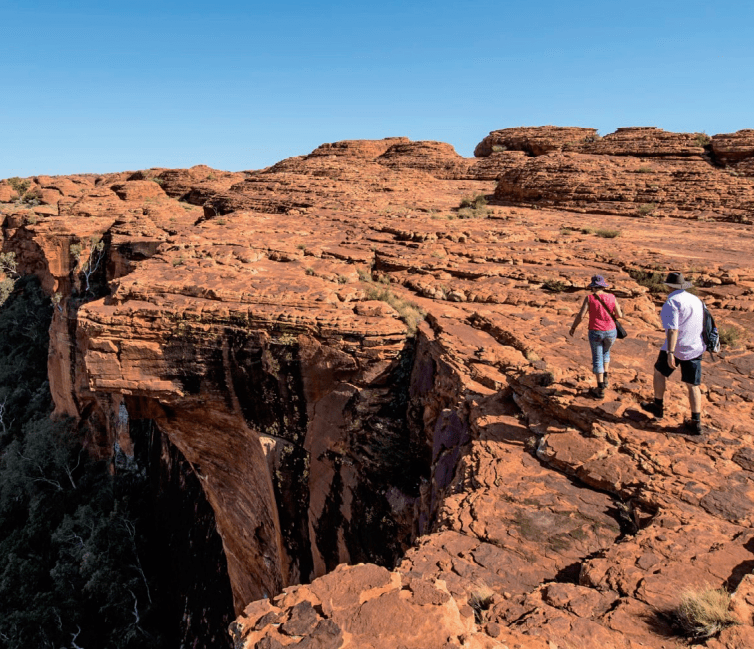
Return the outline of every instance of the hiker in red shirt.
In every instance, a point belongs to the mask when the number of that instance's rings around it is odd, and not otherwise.
[[[597,380],[597,387],[589,392],[598,399],[604,398],[604,391],[609,385],[608,373],[610,360],[610,350],[616,339],[617,334],[615,318],[622,318],[623,314],[613,294],[603,292],[609,285],[602,275],[594,275],[588,287],[592,293],[584,298],[581,309],[575,318],[568,335],[573,336],[576,328],[588,311],[589,315],[588,336],[592,354],[593,371]]]

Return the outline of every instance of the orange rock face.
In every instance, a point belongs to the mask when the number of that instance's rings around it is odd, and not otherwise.
[[[503,647],[672,648],[685,646],[671,615],[685,589],[726,586],[741,625],[725,630],[707,646],[745,649],[752,635],[750,571],[754,561],[754,425],[751,396],[754,391],[754,278],[751,179],[714,165],[725,158],[740,166],[746,144],[697,144],[696,134],[668,134],[656,129],[625,129],[596,141],[593,129],[495,130],[474,160],[462,158],[447,144],[396,139],[333,143],[259,171],[228,173],[204,167],[29,180],[50,195],[38,204],[20,203],[0,192],[4,251],[15,252],[21,271],[37,273],[58,304],[52,326],[48,369],[57,412],[86,419],[93,454],[131,453],[130,422],[150,420],[190,463],[215,514],[239,618],[231,630],[237,647]],[[718,358],[703,362],[704,437],[686,436],[680,427],[688,409],[685,391],[675,376],[669,383],[664,421],[657,422],[637,405],[652,394],[652,368],[662,337],[657,276],[672,268],[690,275],[729,340]],[[595,402],[587,391],[594,382],[584,326],[571,339],[567,333],[592,273],[606,275],[622,305],[630,337],[616,344],[605,400]],[[461,209],[480,194],[488,205]]]
[[[498,150],[522,151],[534,156],[543,155],[550,152],[560,150],[567,145],[576,145],[591,141],[597,138],[597,130],[590,128],[545,126],[546,127],[528,127],[512,128],[493,131],[479,143],[475,149],[474,155],[478,157],[485,157]]]

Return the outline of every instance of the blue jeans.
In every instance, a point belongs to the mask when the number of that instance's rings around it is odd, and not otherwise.
[[[610,349],[616,339],[617,332],[615,328],[608,331],[603,331],[589,330],[588,337],[591,349],[592,355],[593,373],[599,374],[604,372],[604,364],[610,363]]]

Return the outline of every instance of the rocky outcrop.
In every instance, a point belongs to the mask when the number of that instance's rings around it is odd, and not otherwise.
[[[439,179],[464,179],[469,177],[469,168],[472,162],[459,156],[451,145],[445,143],[428,141],[396,143],[378,158],[377,162],[396,170],[405,169],[417,169],[426,172]]]
[[[754,157],[754,129],[744,129],[734,133],[714,135],[711,139],[711,148],[717,160],[724,164],[731,165],[742,161]]]
[[[524,127],[504,129],[493,131],[476,146],[474,153],[475,157],[486,157],[495,152],[508,151],[521,151],[533,156],[543,155],[550,152],[562,150],[566,145],[576,145],[600,139],[595,128],[568,127],[544,126],[542,127]]]
[[[744,649],[754,629],[745,605],[754,551],[752,427],[754,278],[750,227],[740,222],[750,207],[747,180],[716,168],[701,155],[638,156],[553,151],[533,158],[523,151],[498,151],[469,164],[462,180],[445,163],[465,165],[446,145],[395,140],[335,143],[263,170],[231,174],[202,168],[132,172],[69,181],[47,178],[69,193],[55,204],[2,203],[3,251],[15,253],[22,272],[37,274],[57,305],[51,331],[49,375],[57,410],[86,422],[88,448],[96,455],[138,463],[139,431],[155,430],[172,465],[193,473],[206,501],[227,568],[227,589],[239,618],[231,629],[237,647],[428,647],[667,647],[684,647],[671,613],[685,587],[723,586],[733,593],[742,623],[707,644]],[[694,276],[698,290],[734,343],[704,369],[705,437],[686,437],[680,427],[687,408],[682,385],[671,380],[664,421],[656,422],[637,406],[652,391],[652,363],[661,339],[656,276],[672,268]],[[590,275],[605,274],[621,302],[631,336],[617,345],[606,399],[594,402],[585,331],[566,336]],[[633,218],[655,183],[666,197],[644,219]],[[462,212],[463,198],[487,196],[485,210]],[[657,217],[663,214],[704,216],[698,223]],[[203,533],[192,537],[191,553],[201,554]],[[196,620],[193,633],[210,633],[208,622]],[[213,549],[206,550],[211,566],[222,565]]]
[[[711,137],[703,133],[674,133],[655,128],[622,128],[601,138],[594,133],[582,134],[583,129],[541,128],[495,130],[478,145],[475,156],[501,156],[504,149],[522,150],[535,157],[519,161],[508,158],[500,174],[495,196],[502,201],[598,213],[668,216],[698,219],[722,219],[749,223],[754,213],[754,183],[750,180],[752,160],[749,130]],[[493,154],[493,146],[501,151]]]
[[[666,216],[700,219],[710,218],[748,222],[754,212],[754,183],[720,170],[701,160],[665,159],[660,163],[653,159],[647,160],[630,156],[619,157],[564,153],[538,157],[506,172],[500,178],[494,196],[502,200],[600,213]]]
[[[745,129],[729,134],[723,134],[715,135],[711,140],[711,148],[717,162],[729,168],[731,175],[754,177],[754,129]]]
[[[565,147],[566,150],[595,155],[626,156],[645,158],[682,158],[691,157],[700,158],[705,152],[705,147],[710,143],[710,138],[702,133],[675,133],[652,127],[634,127],[632,128],[620,128],[602,138],[597,138],[590,142],[583,142],[574,145],[570,144]]]

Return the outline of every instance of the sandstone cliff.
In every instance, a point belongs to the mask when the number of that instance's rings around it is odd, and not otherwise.
[[[88,448],[102,457],[133,454],[140,430],[151,425],[196,476],[215,520],[238,618],[231,631],[238,647],[621,647],[682,647],[671,613],[684,589],[708,585],[734,590],[742,625],[727,629],[707,646],[744,648],[754,644],[747,575],[754,566],[752,424],[754,271],[751,255],[754,179],[737,169],[752,159],[751,132],[706,138],[629,128],[599,139],[593,129],[496,130],[477,147],[478,159],[463,159],[447,144],[396,139],[334,143],[259,171],[228,173],[201,167],[60,178],[35,177],[25,198],[1,182],[3,251],[15,253],[21,272],[37,274],[57,305],[51,332],[49,375],[57,412],[89,422]],[[671,382],[666,419],[660,426],[637,407],[651,392],[651,368],[661,337],[652,274],[673,268],[691,275],[733,342],[704,371],[706,437],[686,437],[680,429],[686,402],[680,383]],[[587,397],[591,378],[585,332],[570,340],[566,332],[592,273],[606,274],[622,303],[631,335],[615,349],[611,388],[602,403]]]

